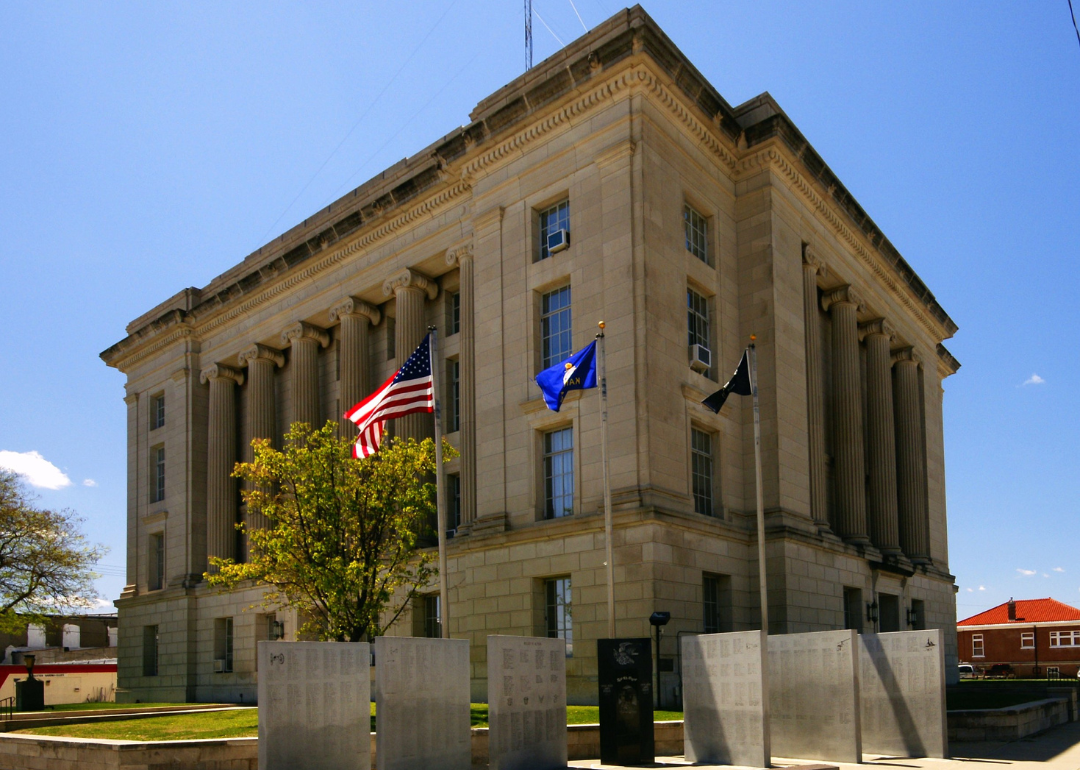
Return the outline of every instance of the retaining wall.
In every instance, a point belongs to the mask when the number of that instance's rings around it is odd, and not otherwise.
[[[974,742],[985,741],[1013,741],[1070,721],[1075,713],[1072,700],[1063,698],[1053,698],[997,709],[951,711],[947,712],[949,740]]]

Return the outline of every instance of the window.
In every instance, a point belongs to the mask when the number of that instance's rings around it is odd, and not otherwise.
[[[1049,666],[1047,669],[1047,675],[1048,679],[1059,679],[1061,675],[1060,671],[1060,667],[1056,666]]]
[[[861,633],[863,629],[862,600],[862,592],[860,588],[844,587],[843,592],[844,618],[844,628],[856,630]]]
[[[448,516],[448,525],[451,530],[455,530],[461,525],[461,487],[459,474],[448,474],[447,479],[447,492],[449,505]]]
[[[539,259],[543,260],[551,256],[548,250],[548,235],[563,229],[569,233],[569,207],[568,200],[564,200],[539,213]]]
[[[706,264],[710,264],[708,249],[708,219],[689,205],[684,205],[684,224],[686,249]]]
[[[1080,630],[1075,631],[1050,631],[1050,647],[1080,647]]]
[[[157,676],[159,671],[158,661],[159,653],[159,625],[143,626],[143,676]]]
[[[566,645],[566,657],[572,657],[573,651],[572,608],[572,593],[570,576],[545,580],[545,615],[547,638],[564,638]]]
[[[448,405],[445,429],[447,433],[452,433],[460,430],[460,361],[456,359],[451,359],[446,362],[447,369]]]
[[[891,632],[897,632],[901,630],[900,615],[900,597],[896,595],[881,593],[878,597],[879,610],[878,614],[879,618],[878,631],[882,633]]]
[[[571,515],[573,511],[574,477],[573,470],[573,441],[572,428],[566,428],[545,433],[543,437],[543,464],[545,487],[545,518],[555,518]]]
[[[164,426],[165,420],[165,399],[164,394],[159,394],[151,397],[151,415],[150,420],[151,426],[151,430],[157,429]]]
[[[460,333],[460,306],[461,308],[460,292],[455,292],[450,296],[449,309],[449,335]]]
[[[233,644],[234,640],[233,631],[233,617],[215,619],[215,634],[214,638],[215,650],[214,673],[231,673],[233,669]]]
[[[427,595],[423,597],[424,621],[424,636],[430,638],[441,638],[442,634],[441,626],[440,595]]]
[[[688,287],[687,291],[688,323],[688,346],[699,345],[710,349],[710,332],[708,299]]]
[[[913,599],[911,602],[911,616],[908,620],[912,630],[923,630],[926,628],[925,617],[925,606],[923,600]]]
[[[1035,636],[1034,632],[1023,632],[1021,635],[1021,649],[1034,649],[1035,645]]]
[[[984,641],[983,634],[972,634],[972,657],[984,657]]]
[[[153,467],[152,471],[151,502],[156,503],[165,500],[165,450],[163,446],[156,446],[151,451]]]
[[[717,575],[703,574],[703,633],[718,633],[732,630],[730,577],[725,575]]]
[[[165,537],[163,533],[158,533],[150,536],[149,541],[149,556],[148,563],[149,567],[148,584],[149,591],[161,590],[164,586]]]
[[[691,460],[692,490],[695,512],[704,515],[713,515],[713,470],[712,437],[707,433],[692,427],[691,432]]]
[[[571,344],[571,288],[566,286],[542,295],[541,320],[541,332],[542,370],[567,359],[572,353]]]

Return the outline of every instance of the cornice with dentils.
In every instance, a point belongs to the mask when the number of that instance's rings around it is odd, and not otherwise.
[[[622,34],[622,44],[634,52],[627,58],[609,47],[604,53],[612,62],[611,68],[597,67],[586,36],[574,46],[592,65],[585,88],[575,80],[562,96],[561,106],[551,112],[551,102],[529,109],[491,135],[483,123],[490,115],[450,135],[446,140],[410,160],[417,174],[394,174],[395,190],[366,185],[369,195],[340,210],[343,218],[332,224],[320,211],[300,245],[313,252],[290,265],[285,258],[298,249],[268,258],[213,295],[184,310],[169,309],[100,355],[110,366],[125,369],[183,336],[205,335],[424,218],[431,217],[470,194],[474,180],[519,157],[524,148],[570,127],[579,117],[635,89],[647,93],[687,130],[735,179],[767,164],[791,185],[935,338],[949,337],[957,329],[926,288],[865,215],[859,221],[850,217],[852,198],[842,187],[816,190],[811,169],[803,166],[802,158],[811,154],[817,166],[824,166],[808,144],[796,154],[783,152],[784,143],[757,142],[752,151],[740,150],[729,135],[732,113],[707,83],[687,79],[698,74],[642,11],[636,19],[646,18],[646,23]],[[403,189],[416,196],[419,185],[408,186],[412,179],[424,176],[426,196],[403,211],[408,196],[391,193]],[[782,113],[760,122],[782,123],[779,135],[802,137]],[[363,225],[333,242],[336,225],[346,220],[361,220]],[[185,323],[190,331],[157,339],[163,331],[177,323]],[[889,246],[891,261],[875,247],[875,238]],[[703,114],[702,104],[719,105],[714,115]],[[666,45],[682,58],[673,65],[669,50],[656,51]],[[595,76],[606,73],[608,77],[597,84]],[[522,129],[520,124],[530,117],[534,120]],[[547,113],[536,121],[541,108]]]

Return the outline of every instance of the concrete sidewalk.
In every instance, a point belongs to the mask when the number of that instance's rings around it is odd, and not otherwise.
[[[1011,742],[962,743],[957,741],[950,745],[951,759],[917,759],[864,755],[864,763],[860,765],[773,757],[773,767],[837,768],[841,770],[868,770],[872,768],[910,770],[993,770],[992,765],[1005,770],[1080,770],[1080,722],[1073,722],[1053,728],[1041,734]],[[684,768],[690,766],[683,757],[658,757],[654,767]],[[606,766],[595,760],[570,761],[569,767],[617,770],[614,766]],[[703,770],[736,770],[731,766],[716,766],[692,765]]]

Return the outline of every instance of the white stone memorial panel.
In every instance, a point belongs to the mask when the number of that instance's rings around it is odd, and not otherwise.
[[[469,770],[471,762],[470,682],[469,645],[467,640],[403,637],[379,637],[375,639],[376,683],[376,770]]]
[[[684,750],[687,761],[708,764],[728,764],[767,768],[770,761],[770,738],[767,701],[766,636],[761,630],[681,637],[681,656],[684,711]]]
[[[944,758],[948,756],[943,635],[940,629],[860,635],[860,688],[862,747],[864,752],[897,756]]]
[[[817,759],[858,764],[861,760],[859,724],[858,665],[859,660],[857,634],[854,630],[844,630],[768,636],[770,731],[771,746],[774,756]]]
[[[564,639],[493,635],[487,638],[487,655],[489,722],[489,761],[491,770],[552,770],[567,767],[567,725],[565,677],[566,644]]]
[[[293,770],[302,766],[306,770],[370,770],[370,656],[368,643],[300,642],[259,641],[258,646],[259,770]]]

